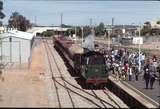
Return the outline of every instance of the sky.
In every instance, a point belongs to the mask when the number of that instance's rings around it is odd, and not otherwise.
[[[92,17],[92,24],[97,26],[100,22],[104,22],[106,24],[111,24],[112,18],[114,18],[114,24],[138,24],[143,23],[146,21],[160,19],[160,1],[135,1],[127,0],[129,1],[123,0],[125,1],[97,0],[59,0],[61,1],[55,0],[1,0],[4,1],[4,8],[3,12],[4,12],[6,16],[3,20],[4,24],[7,24],[9,18],[12,13],[16,11],[23,15],[32,22],[41,25],[49,26],[60,25],[61,23],[61,13],[63,13],[63,22],[64,24],[75,25],[88,25],[90,24],[90,20]]]

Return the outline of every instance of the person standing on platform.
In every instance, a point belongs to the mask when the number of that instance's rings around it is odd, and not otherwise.
[[[132,71],[135,76],[136,72],[135,69],[136,71],[136,67],[133,63],[132,67]],[[136,79],[136,76],[135,77]]]
[[[124,68],[125,72],[125,81],[126,79],[126,78],[129,73],[129,66],[128,62],[125,62]]]
[[[153,85],[155,81],[156,76],[157,78],[156,73],[156,68],[153,64],[152,62],[149,67],[150,77],[150,88],[153,89]]]
[[[132,65],[130,65],[129,68],[129,81],[133,80],[132,79]]]
[[[157,67],[157,71],[159,75],[158,80],[159,78],[159,86],[160,84],[160,63]]]
[[[135,66],[135,78],[137,82],[138,80],[139,72],[138,67],[139,66]]]
[[[146,85],[146,89],[148,89],[149,80],[150,80],[149,68],[149,64],[147,64],[144,68],[144,77],[143,77],[145,81]]]
[[[156,76],[154,72],[151,72],[150,77],[150,88],[153,89],[153,85],[155,81],[155,78]]]

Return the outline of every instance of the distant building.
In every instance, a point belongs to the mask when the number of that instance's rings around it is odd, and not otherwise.
[[[113,29],[113,34],[115,34],[117,36],[135,36],[136,35],[137,27],[139,26],[129,25],[114,25],[112,29]],[[123,30],[125,30],[125,34],[123,34]]]
[[[144,27],[151,29],[151,34],[154,35],[160,35],[160,19],[158,20],[156,20],[148,21],[144,23]]]
[[[130,45],[135,44],[135,45],[139,44],[143,44],[143,37],[135,36],[133,37],[121,37],[120,39],[120,43],[123,45]]]
[[[160,29],[160,19],[158,20],[150,21],[151,27],[153,29]]]
[[[33,45],[34,39],[34,35],[30,33],[20,31],[16,30],[7,30],[9,31],[0,34],[0,57],[1,55],[0,61],[3,63],[29,63],[31,59]]]

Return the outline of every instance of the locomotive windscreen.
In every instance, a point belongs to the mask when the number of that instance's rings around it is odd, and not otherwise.
[[[87,65],[104,65],[105,63],[104,57],[101,55],[94,55],[87,57],[86,62]]]

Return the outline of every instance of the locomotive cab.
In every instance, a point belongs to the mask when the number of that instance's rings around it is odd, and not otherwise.
[[[103,83],[106,83],[107,81],[108,73],[106,69],[105,60],[104,55],[100,53],[96,52],[88,52],[90,53],[86,53],[84,56],[84,61],[83,63],[85,67],[85,73],[83,74],[86,79],[87,84],[88,83],[91,83],[95,85]]]

